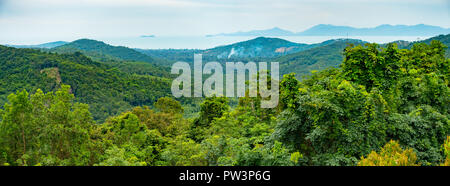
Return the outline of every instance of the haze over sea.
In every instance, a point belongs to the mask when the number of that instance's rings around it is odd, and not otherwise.
[[[216,47],[218,46],[231,44],[256,38],[258,36],[215,36],[211,37],[201,36],[168,36],[142,37],[137,36],[135,37],[85,37],[87,38],[102,41],[108,44],[119,46],[125,46],[130,48],[153,49],[206,49]],[[414,41],[426,39],[433,36],[348,36],[349,39],[358,39],[369,42],[381,43],[385,43],[399,40]],[[322,42],[331,39],[348,38],[345,36],[264,36],[267,37],[274,37],[284,39],[292,42],[309,44]],[[15,39],[14,41],[5,39],[0,40],[0,44],[23,45],[28,45],[39,44],[56,41],[67,41],[69,42],[74,40],[84,38],[80,37],[78,38],[71,38],[47,39],[41,38],[32,40],[28,39],[20,40]]]
[[[256,38],[258,36],[216,36],[212,37],[198,36],[157,36],[155,37],[134,37],[112,38],[91,38],[94,39],[100,40],[112,45],[125,46],[132,48],[153,49],[206,49],[216,47],[218,46],[231,44]],[[364,41],[380,43],[385,43],[399,40],[414,41],[426,39],[433,36],[349,36],[348,39],[359,39]],[[322,42],[331,39],[348,38],[344,36],[266,36],[269,37],[274,37],[284,39],[292,42],[309,44]]]

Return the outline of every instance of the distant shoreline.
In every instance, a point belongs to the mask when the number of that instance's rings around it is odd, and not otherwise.
[[[153,35],[142,35],[139,37],[144,38],[153,38],[157,36]]]

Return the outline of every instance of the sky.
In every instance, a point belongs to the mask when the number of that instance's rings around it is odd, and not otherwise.
[[[296,32],[302,31],[318,24],[324,24],[343,25],[357,27],[373,27],[383,24],[404,25],[426,24],[450,28],[450,0],[307,0],[0,0],[0,41],[37,43],[44,41],[53,41],[62,40],[69,41],[79,38],[112,37],[138,37],[142,35],[171,36],[198,36],[210,34],[225,33],[273,28],[278,27]]]

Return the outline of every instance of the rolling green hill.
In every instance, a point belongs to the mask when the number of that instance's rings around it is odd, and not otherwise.
[[[152,62],[156,62],[156,60],[148,56],[129,48],[121,46],[112,46],[100,41],[93,40],[87,39],[80,39],[61,46],[53,48],[51,51],[62,53],[67,53],[80,52],[86,55],[91,57],[96,60],[103,61],[113,60],[126,61],[133,61]]]
[[[204,56],[216,56],[220,60],[231,60],[245,58],[269,58],[283,55],[300,51],[310,48],[314,47],[314,45],[301,44],[292,42],[282,39],[276,38],[258,37],[258,38],[229,45],[217,47],[203,51]]]
[[[295,72],[297,78],[301,78],[302,76],[310,74],[311,71],[316,70],[321,70],[330,67],[338,67],[342,63],[343,57],[342,53],[345,48],[349,44],[357,45],[367,43],[367,42],[352,39],[348,40],[342,39],[337,40],[333,40],[327,41],[328,45],[321,46],[302,51],[296,53],[290,54],[276,58],[272,61],[280,62],[280,74],[285,74]],[[441,35],[437,36],[424,40],[415,42],[399,41],[393,42],[396,43],[400,49],[410,49],[414,44],[419,43],[425,43],[430,44],[432,40],[437,40],[441,42],[448,47],[450,46],[450,34],[445,35]],[[450,48],[447,47],[445,56],[450,58]],[[379,44],[383,47],[386,47],[387,44]]]
[[[134,73],[142,75],[149,75],[161,77],[172,77],[169,72],[170,70],[167,65],[169,64],[166,60],[156,59],[148,56],[137,51],[136,50],[121,46],[112,46],[100,41],[85,39],[80,39],[64,45],[50,49],[47,51],[63,54],[68,54],[78,52],[82,53],[90,58],[95,61],[102,62],[117,68],[125,72],[130,73]]]
[[[281,56],[305,50],[312,48],[329,44],[329,42],[325,42],[314,44],[304,44],[291,42],[283,39],[263,37],[256,37],[258,38],[228,45],[220,46],[205,50],[183,49],[135,49],[141,52],[152,57],[165,59],[173,61],[181,61],[192,62],[194,53],[202,53],[204,61],[217,61],[221,62],[232,61],[259,61]]]
[[[330,44],[295,53],[280,57],[273,60],[280,63],[280,74],[285,74],[295,72],[298,79],[305,75],[310,74],[311,71],[316,70],[321,70],[330,67],[338,67],[341,63],[343,59],[342,51],[349,44],[362,44],[366,42],[359,40],[343,40],[331,40],[327,42],[332,44]]]
[[[30,49],[18,49],[4,46],[0,46],[0,90],[0,105],[3,106],[8,95],[22,89],[33,92],[39,88],[45,92],[52,91],[64,84],[70,85],[72,91],[79,102],[90,104],[90,109],[95,120],[104,120],[106,117],[114,115],[139,105],[151,105],[160,97],[166,96],[170,94],[170,79],[158,76],[142,75],[134,73],[126,73],[108,64],[96,62],[78,52],[71,54],[56,54]]]

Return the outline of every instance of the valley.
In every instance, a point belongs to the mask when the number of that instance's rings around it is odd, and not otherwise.
[[[111,45],[101,41],[82,39],[54,45],[22,46],[0,46],[0,151],[4,156],[0,157],[1,165],[31,165],[148,166],[309,166],[400,165],[448,165],[450,156],[441,148],[449,143],[450,126],[449,113],[449,34],[415,42],[401,41],[376,44],[357,39],[335,39],[313,44],[297,43],[278,38],[260,37],[245,41],[206,49],[138,49]],[[263,62],[278,61],[280,66],[279,104],[272,108],[261,107],[265,97],[258,91],[256,97],[243,96],[239,98],[216,97],[194,98],[184,97],[174,98],[170,88],[176,75],[170,73],[172,64],[182,60],[192,66],[194,54],[202,54],[205,62],[216,61],[223,65],[229,62]],[[391,158],[401,158],[400,163],[392,163]],[[377,154],[387,152],[399,153],[400,157],[389,154]]]

